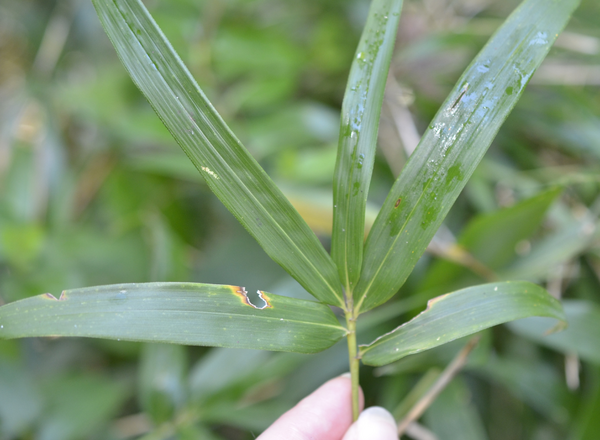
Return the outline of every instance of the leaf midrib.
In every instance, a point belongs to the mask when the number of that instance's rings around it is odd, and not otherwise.
[[[95,316],[101,313],[108,315],[114,315],[130,313],[144,313],[150,311],[155,311],[163,313],[182,314],[207,315],[212,315],[227,316],[241,318],[257,319],[261,320],[282,322],[281,319],[285,322],[289,322],[320,327],[327,327],[338,330],[347,331],[344,327],[331,324],[325,324],[308,321],[301,321],[296,319],[292,319],[277,317],[250,315],[237,313],[211,312],[203,311],[177,310],[151,309],[143,309],[145,310],[136,309],[137,310],[111,311],[104,310],[93,312],[75,312],[63,313],[57,316],[71,316],[75,315],[84,316],[84,315]],[[40,307],[37,311],[45,309]],[[13,316],[18,315],[15,312]]]

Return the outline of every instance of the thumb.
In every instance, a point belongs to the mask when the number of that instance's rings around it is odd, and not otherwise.
[[[397,428],[396,423],[393,417],[388,411],[381,407],[370,407],[362,412],[357,421],[349,428],[342,440],[398,440]]]

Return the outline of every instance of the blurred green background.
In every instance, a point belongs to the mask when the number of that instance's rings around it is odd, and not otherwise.
[[[307,299],[308,294],[269,258],[215,198],[127,76],[98,21],[91,2],[80,0],[1,0],[0,5],[0,304],[37,294],[99,284],[174,280],[233,284]],[[564,300],[571,326],[566,332],[543,338],[541,320],[526,320],[487,331],[467,366],[420,420],[425,427],[439,440],[598,439],[600,428],[600,258],[598,223],[600,196],[600,2],[585,0],[541,67],[414,272],[393,301],[365,315],[359,337],[363,343],[413,317],[434,296],[491,279],[530,279]],[[347,354],[343,343],[317,356],[81,339],[32,339],[0,342],[0,439],[58,440],[93,439],[251,439],[320,383],[347,370]],[[145,3],[212,102],[244,144],[274,178],[328,248],[331,223],[331,190],[341,102],[349,69],[369,4],[367,0],[152,0]],[[424,129],[464,68],[518,2],[482,0],[406,0],[384,103],[368,218],[370,222]],[[465,342],[458,341],[379,369],[363,368],[360,374],[368,405],[381,405],[401,416]]]

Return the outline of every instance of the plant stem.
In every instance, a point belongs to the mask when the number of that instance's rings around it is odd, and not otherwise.
[[[349,360],[352,389],[352,405],[353,421],[358,420],[359,410],[359,360],[357,356],[356,327],[356,319],[353,314],[352,310],[346,311],[346,318],[348,333],[347,338],[348,344]]]

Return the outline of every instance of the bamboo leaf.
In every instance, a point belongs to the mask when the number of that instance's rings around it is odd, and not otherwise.
[[[241,144],[210,103],[143,5],[140,0],[93,0],[101,22],[131,78],[146,97],[162,121],[205,179],[208,186],[260,244],[271,258],[279,264],[317,298],[330,304],[343,306],[342,294],[335,266],[315,235],[260,166]]]
[[[570,325],[565,331],[548,335],[543,334],[552,325],[547,318],[532,318],[512,323],[508,326],[511,330],[520,335],[548,347],[562,352],[566,354],[575,354],[584,360],[600,366],[600,306],[590,301],[580,300],[564,300],[564,309]]]
[[[389,194],[366,242],[361,277],[354,293],[355,301],[362,313],[386,301],[401,287],[494,138],[501,125],[517,102],[532,74],[542,61],[578,3],[578,0],[566,0],[549,2],[545,0],[527,0],[516,9],[468,67],[438,112]]]
[[[517,258],[516,250],[518,243],[531,237],[540,226],[548,209],[562,191],[561,187],[556,187],[519,202],[512,206],[474,217],[464,228],[457,241],[458,249],[466,251],[487,271],[505,267]],[[463,287],[474,283],[464,284],[466,269],[457,269],[454,263],[447,260],[438,260],[430,268],[423,284],[419,285],[419,290],[439,289],[444,292],[450,289]],[[529,278],[525,276],[517,276],[517,279]],[[472,269],[478,268],[471,264]]]
[[[560,303],[539,286],[528,282],[521,281],[485,284],[456,291],[430,300],[426,310],[411,320],[369,344],[360,347],[360,352],[364,363],[368,365],[381,366],[400,359],[408,355],[430,349],[459,338],[505,322],[532,316],[552,317],[565,322],[566,318]]]
[[[362,260],[365,226],[365,214],[367,198],[373,167],[382,101],[402,5],[402,0],[373,0],[351,69],[342,106],[340,134],[334,181],[334,210],[332,238],[332,257],[338,268],[340,278],[347,291],[351,292],[359,277]]]
[[[424,416],[427,425],[438,438],[454,439],[459,438],[462,440],[488,440],[482,419],[476,405],[473,401],[470,390],[467,385],[461,377],[455,377],[433,402],[430,408],[428,408]]]
[[[187,364],[186,347],[173,344],[144,344],[140,361],[138,381],[138,402],[143,410],[155,424],[165,423],[173,417],[177,410],[183,406],[187,395],[186,370]]]
[[[490,213],[483,214],[473,218],[464,229],[457,242],[482,263],[493,269],[500,268],[511,262],[516,256],[515,248],[519,242],[528,238],[540,227],[550,206],[564,189],[557,187],[537,194],[533,197],[523,200],[510,207]]]
[[[0,307],[0,339],[42,336],[79,336],[137,341],[157,342],[311,353],[326,349],[345,335],[346,331],[339,323],[328,306],[315,302],[301,300],[260,292],[265,304],[255,306],[249,301],[243,287],[192,283],[144,283],[103,286],[64,291],[58,299],[49,294],[39,295]]]

